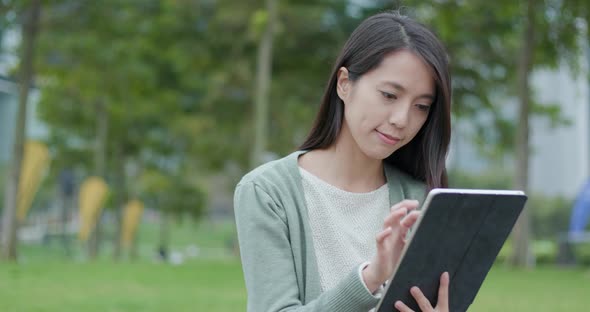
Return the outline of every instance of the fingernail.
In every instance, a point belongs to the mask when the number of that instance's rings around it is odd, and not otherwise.
[[[396,301],[394,305],[396,308],[400,308],[401,306],[401,301]]]

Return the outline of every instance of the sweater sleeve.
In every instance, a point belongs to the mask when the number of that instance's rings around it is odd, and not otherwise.
[[[236,189],[234,197],[234,205],[240,252],[248,297],[248,303],[247,312],[283,312],[290,311],[295,312],[332,311],[355,312],[365,312],[375,307],[379,299],[373,296],[366,290],[356,267],[348,273],[336,287],[323,293],[315,299],[303,304],[300,298],[298,283],[304,282],[297,280],[293,255],[291,247],[285,210],[273,200],[261,187],[250,181],[239,184]]]

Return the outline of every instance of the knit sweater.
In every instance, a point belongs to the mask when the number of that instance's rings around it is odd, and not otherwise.
[[[378,299],[368,293],[358,273],[358,268],[342,273],[344,277],[332,288],[322,292],[317,262],[302,183],[302,179],[298,169],[298,157],[305,151],[297,151],[281,159],[264,164],[244,176],[237,186],[234,197],[234,206],[242,264],[248,297],[248,312],[264,312],[290,311],[297,312],[326,311],[365,312],[377,305]],[[386,163],[384,167],[389,193],[389,202],[390,206],[404,199],[415,199],[423,201],[425,193],[425,185]]]
[[[324,181],[304,169],[300,168],[303,186],[312,234],[314,247],[322,291],[334,288],[342,278],[342,271],[348,272],[364,262],[370,260],[376,251],[375,237],[382,230],[384,219],[390,212],[388,189],[386,184],[372,192],[354,193],[340,189]]]

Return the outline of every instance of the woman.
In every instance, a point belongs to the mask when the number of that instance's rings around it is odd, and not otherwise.
[[[445,160],[450,139],[450,109],[451,87],[448,61],[443,45],[427,28],[413,20],[394,13],[381,13],[364,20],[348,39],[334,67],[312,130],[299,150],[283,158],[261,166],[244,176],[236,188],[234,203],[242,262],[248,295],[248,311],[370,311],[378,303],[384,283],[390,278],[405,243],[404,236],[420,215],[416,209],[429,189],[447,186]],[[410,290],[423,311],[448,311],[449,273],[442,273],[437,303],[431,305],[416,286]],[[397,301],[394,307],[400,311],[411,311],[404,303]]]

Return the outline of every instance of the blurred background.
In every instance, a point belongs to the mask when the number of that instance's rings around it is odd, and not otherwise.
[[[281,157],[298,148],[309,130],[333,64],[346,38],[366,16],[395,8],[429,26],[446,43],[453,77],[453,134],[448,164],[451,187],[525,190],[529,196],[528,205],[477,296],[471,311],[586,311],[590,309],[590,181],[590,55],[589,40],[590,2],[583,0],[456,0],[402,1],[335,0],[0,0],[0,207],[1,215],[0,311],[245,311],[246,298],[233,219],[233,188],[241,176],[259,164]]]

